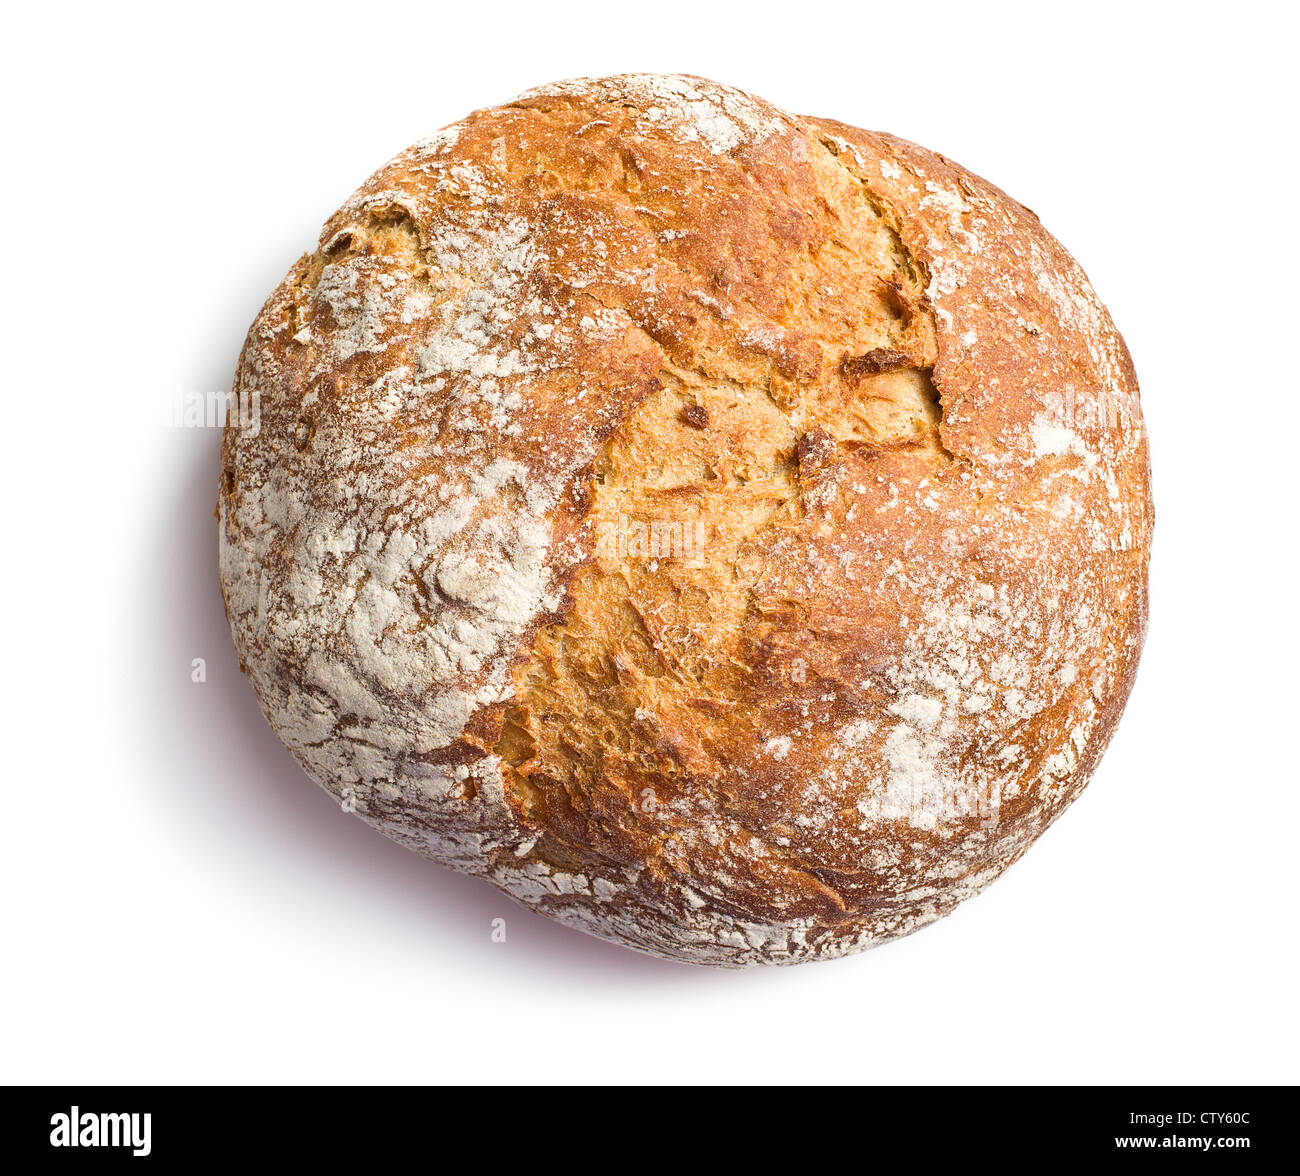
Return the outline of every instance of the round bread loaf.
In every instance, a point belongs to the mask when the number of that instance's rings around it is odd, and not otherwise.
[[[478,113],[403,152],[348,199],[268,301],[249,334],[234,383],[241,412],[225,431],[219,507],[221,580],[236,648],[270,723],[310,775],[378,830],[438,862],[488,879],[525,905],[589,933],[672,959],[727,967],[839,956],[909,932],[951,910],[1010,865],[1082,789],[1120,717],[1144,639],[1151,516],[1147,449],[1130,355],[1082,271],[1026,207],[941,156],[890,136],[785,113],[747,94],[693,77],[636,75],[556,84]]]

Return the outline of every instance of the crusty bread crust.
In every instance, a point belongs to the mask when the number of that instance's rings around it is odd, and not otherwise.
[[[1007,868],[1085,786],[1131,688],[1145,629],[1151,512],[1147,450],[1131,359],[1083,272],[1026,208],[945,158],[889,136],[787,114],[743,93],[696,78],[636,75],[551,85],[474,115],[406,151],[369,180],[324,227],[319,249],[296,264],[249,331],[234,389],[257,427],[227,427],[219,504],[222,584],[239,657],[273,726],[311,776],[383,832],[439,862],[488,878],[523,903],[590,933],[673,959],[724,966],[791,962],[857,951],[935,920]]]

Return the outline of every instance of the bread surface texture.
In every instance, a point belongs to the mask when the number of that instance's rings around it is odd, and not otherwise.
[[[674,960],[717,966],[790,963],[851,953],[917,929],[983,888],[1021,854],[1085,787],[1130,691],[1146,627],[1150,506],[1147,447],[1130,355],[1082,270],[1024,206],[943,157],[891,136],[785,113],[745,93],[691,76],[632,75],[548,85],[471,116],[404,151],[349,198],[271,297],[248,334],[234,385],[240,413],[224,432],[219,509],[221,587],[240,660],[274,729],[313,779],[378,830],[442,864],[487,878],[523,904],[591,934]]]

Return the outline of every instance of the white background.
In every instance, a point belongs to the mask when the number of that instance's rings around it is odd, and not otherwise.
[[[701,1081],[706,1082],[1296,1082],[1297,639],[1294,547],[1297,273],[1294,28],[1283,6],[848,4],[439,4],[24,6],[6,17],[4,188],[5,712],[0,1079],[11,1082]],[[227,388],[243,335],[264,298],[349,192],[399,148],[474,109],[555,78],[639,70],[694,72],[750,89],[788,109],[900,133],[970,166],[1031,206],[1082,262],[1130,342],[1153,444],[1157,512],[1151,629],[1135,695],[1089,791],[1010,873],[951,917],[911,938],[844,961],[730,974],[663,963],[580,936],[516,908],[489,887],[421,861],[341,812],[278,745],[237,670],[214,571],[218,432],[159,423],[181,396]],[[504,946],[488,938],[495,917],[509,920]],[[189,681],[194,657],[207,659],[207,683]]]

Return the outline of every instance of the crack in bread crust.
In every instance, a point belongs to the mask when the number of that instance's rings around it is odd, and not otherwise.
[[[519,901],[590,933],[676,959],[727,966],[838,956],[925,925],[1007,868],[1083,787],[1120,714],[1144,635],[1150,510],[1145,439],[1128,352],[1079,268],[1025,209],[980,179],[911,144],[821,120],[793,118],[750,96],[700,79],[635,75],[558,84],[473,115],[399,155],[347,201],[263,309],[241,356],[235,395],[260,406],[259,428],[226,430],[220,498],[222,586],[240,659],[273,726],[312,776],[384,833],[441,862],[490,878]]]
[[[814,500],[855,451],[868,460],[888,450],[907,451],[923,468],[948,457],[937,438],[940,411],[926,361],[933,363],[933,322],[921,304],[923,273],[877,211],[875,256],[891,263],[871,276],[885,295],[876,321],[850,322],[841,337],[828,336],[821,321],[772,324],[813,338],[827,357],[853,345],[868,362],[817,363],[813,380],[774,391],[782,379],[773,366],[755,373],[742,355],[713,354],[696,370],[661,370],[662,390],[644,402],[611,438],[595,465],[592,517],[598,534],[631,524],[647,530],[647,551],[603,548],[570,586],[566,620],[539,633],[530,660],[516,671],[516,697],[496,749],[506,766],[507,784],[529,818],[549,831],[529,856],[555,857],[559,841],[564,860],[642,860],[688,881],[701,867],[673,864],[671,845],[701,821],[701,804],[715,821],[730,822],[729,838],[766,843],[768,858],[831,909],[849,909],[834,888],[802,867],[797,857],[746,823],[744,807],[729,801],[709,744],[711,723],[730,724],[755,706],[746,689],[746,631],[755,620],[754,587],[764,572],[763,534],[778,527],[797,539]],[[697,427],[681,415],[686,405],[700,408],[709,425]],[[682,551],[677,535],[702,541],[702,550]],[[859,256],[841,242],[836,245],[860,266]]]

